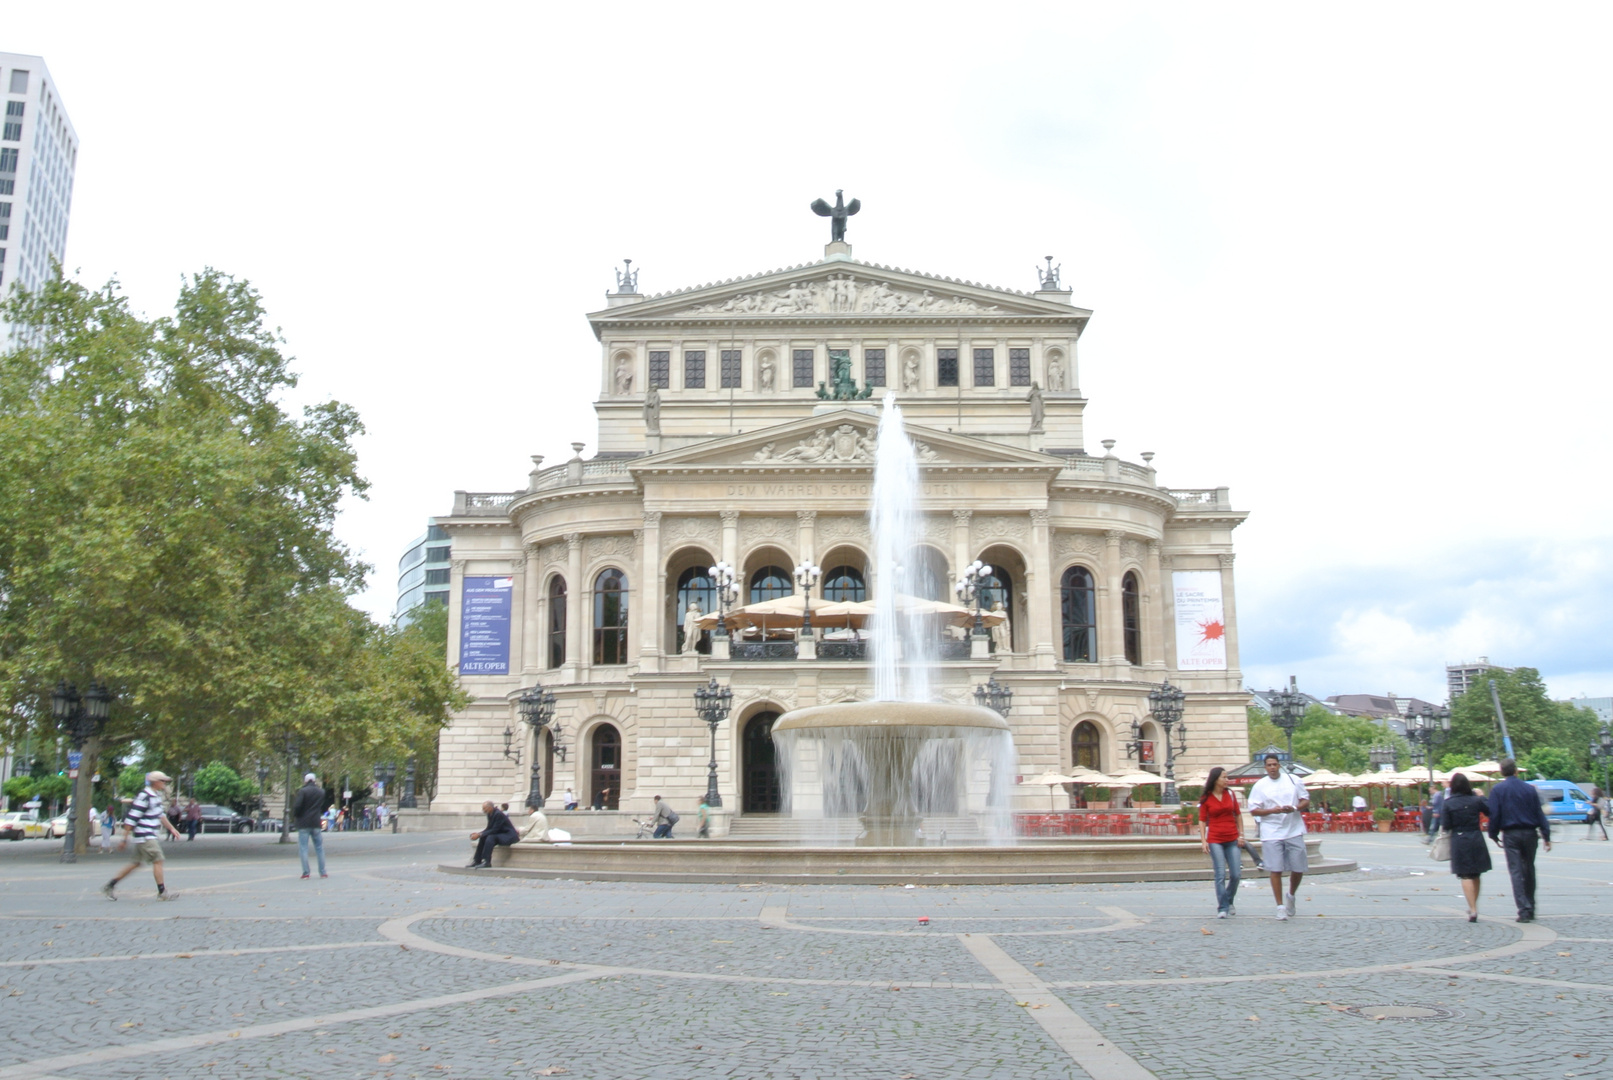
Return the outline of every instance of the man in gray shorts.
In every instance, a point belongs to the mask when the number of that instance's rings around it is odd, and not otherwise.
[[[177,840],[180,835],[164,812],[164,796],[170,777],[158,770],[146,773],[146,786],[135,798],[124,818],[124,839],[119,846],[120,850],[126,847],[131,836],[135,841],[133,860],[101,889],[108,899],[117,900],[115,889],[119,882],[143,865],[151,865],[158,891],[158,900],[172,900],[175,894],[167,890],[164,879],[163,866],[164,858],[158,834],[163,828]]]
[[[1308,792],[1296,777],[1283,772],[1280,759],[1276,754],[1267,754],[1263,762],[1268,775],[1255,783],[1248,799],[1249,812],[1256,818],[1262,844],[1262,864],[1269,875],[1277,907],[1276,919],[1285,920],[1296,914],[1296,894],[1308,865],[1305,844],[1305,827],[1302,815],[1309,806]],[[1285,871],[1290,874],[1290,884],[1285,897],[1282,878]]]

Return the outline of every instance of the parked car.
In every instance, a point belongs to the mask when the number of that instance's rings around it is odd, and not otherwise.
[[[224,832],[233,833],[253,831],[254,823],[251,818],[240,814],[228,807],[211,804],[201,804],[202,832]],[[184,831],[184,822],[182,817],[179,828]]]
[[[48,837],[57,839],[64,838],[67,832],[68,813],[64,813],[48,821]]]
[[[1529,782],[1538,790],[1548,820],[1552,822],[1586,822],[1592,808],[1591,796],[1576,783],[1560,780],[1537,780]]]
[[[26,811],[13,811],[0,815],[0,839],[9,840],[44,837],[46,833],[46,826],[38,820],[34,813]]]

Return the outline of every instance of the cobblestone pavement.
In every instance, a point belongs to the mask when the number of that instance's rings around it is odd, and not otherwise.
[[[215,836],[168,846],[174,903],[157,903],[149,873],[130,876],[112,904],[97,891],[119,862],[93,853],[67,867],[39,840],[0,845],[0,1080],[228,1077],[481,1078],[877,1078],[883,1080],[995,1077],[1203,1080],[1240,1078],[1585,1077],[1606,1074],[1613,1044],[1613,845],[1576,838],[1542,857],[1538,923],[1515,924],[1504,872],[1486,875],[1481,921],[1467,924],[1457,884],[1411,836],[1328,837],[1326,851],[1359,861],[1362,871],[1306,880],[1296,919],[1279,923],[1265,879],[1246,879],[1236,919],[1217,921],[1207,883],[1052,886],[693,886],[524,880],[442,874],[437,864],[463,862],[469,846],[457,836],[348,834],[326,838],[332,877],[301,881],[295,851],[266,838]]]

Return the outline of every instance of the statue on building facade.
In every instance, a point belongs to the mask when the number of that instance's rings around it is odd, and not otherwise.
[[[614,272],[617,280],[617,293],[622,294],[636,294],[638,272],[631,269],[632,259],[624,259],[624,268]]]
[[[1045,415],[1045,408],[1042,391],[1037,383],[1032,382],[1027,398],[1030,406],[1031,422],[1030,431],[1042,431]]]
[[[1062,361],[1057,357],[1053,357],[1048,361],[1047,372],[1048,390],[1058,392],[1064,390],[1064,375]]]
[[[644,420],[648,434],[660,435],[660,396],[656,387],[652,386],[646,392],[644,403]]]
[[[847,217],[860,212],[860,200],[854,198],[849,204],[844,203],[842,190],[836,189],[836,204],[832,207],[820,198],[811,203],[811,208],[817,215],[831,218],[832,242],[844,242]]]
[[[995,650],[998,654],[1012,652],[1011,625],[1009,615],[1001,601],[995,602],[992,608],[993,613],[1002,615],[1002,621],[989,629]]]
[[[703,614],[697,601],[691,601],[684,615],[682,626],[684,637],[682,648],[682,655],[692,655],[696,653],[701,634],[698,624]]]
[[[842,401],[865,400],[871,396],[872,386],[865,386],[860,391],[851,376],[851,362],[849,350],[833,350],[829,353],[831,362],[832,386],[827,387],[820,381],[817,393],[818,399]]]
[[[618,395],[629,395],[632,391],[633,376],[630,361],[622,358],[618,363],[615,369],[615,390]]]
[[[758,381],[761,392],[770,393],[775,390],[776,368],[771,354],[762,356],[759,365]]]
[[[902,388],[906,391],[915,391],[919,389],[919,361],[916,355],[910,353],[905,357],[903,365]]]
[[[1052,265],[1053,256],[1049,255],[1045,257],[1047,263],[1046,268],[1036,267],[1041,291],[1057,291],[1061,290],[1060,279],[1062,264],[1057,268]]]

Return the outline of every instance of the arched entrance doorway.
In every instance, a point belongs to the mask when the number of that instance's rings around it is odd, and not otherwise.
[[[1072,734],[1072,764],[1076,767],[1082,767],[1100,772],[1100,735],[1097,726],[1090,721],[1082,721],[1076,725]]]
[[[764,711],[751,716],[744,729],[742,747],[743,770],[742,774],[741,811],[748,813],[779,813],[783,807],[776,748],[772,738],[772,728],[780,713],[773,711]]]
[[[590,739],[590,805],[599,806],[611,810],[619,809],[620,790],[622,778],[620,733],[614,725],[604,723],[595,728]]]

